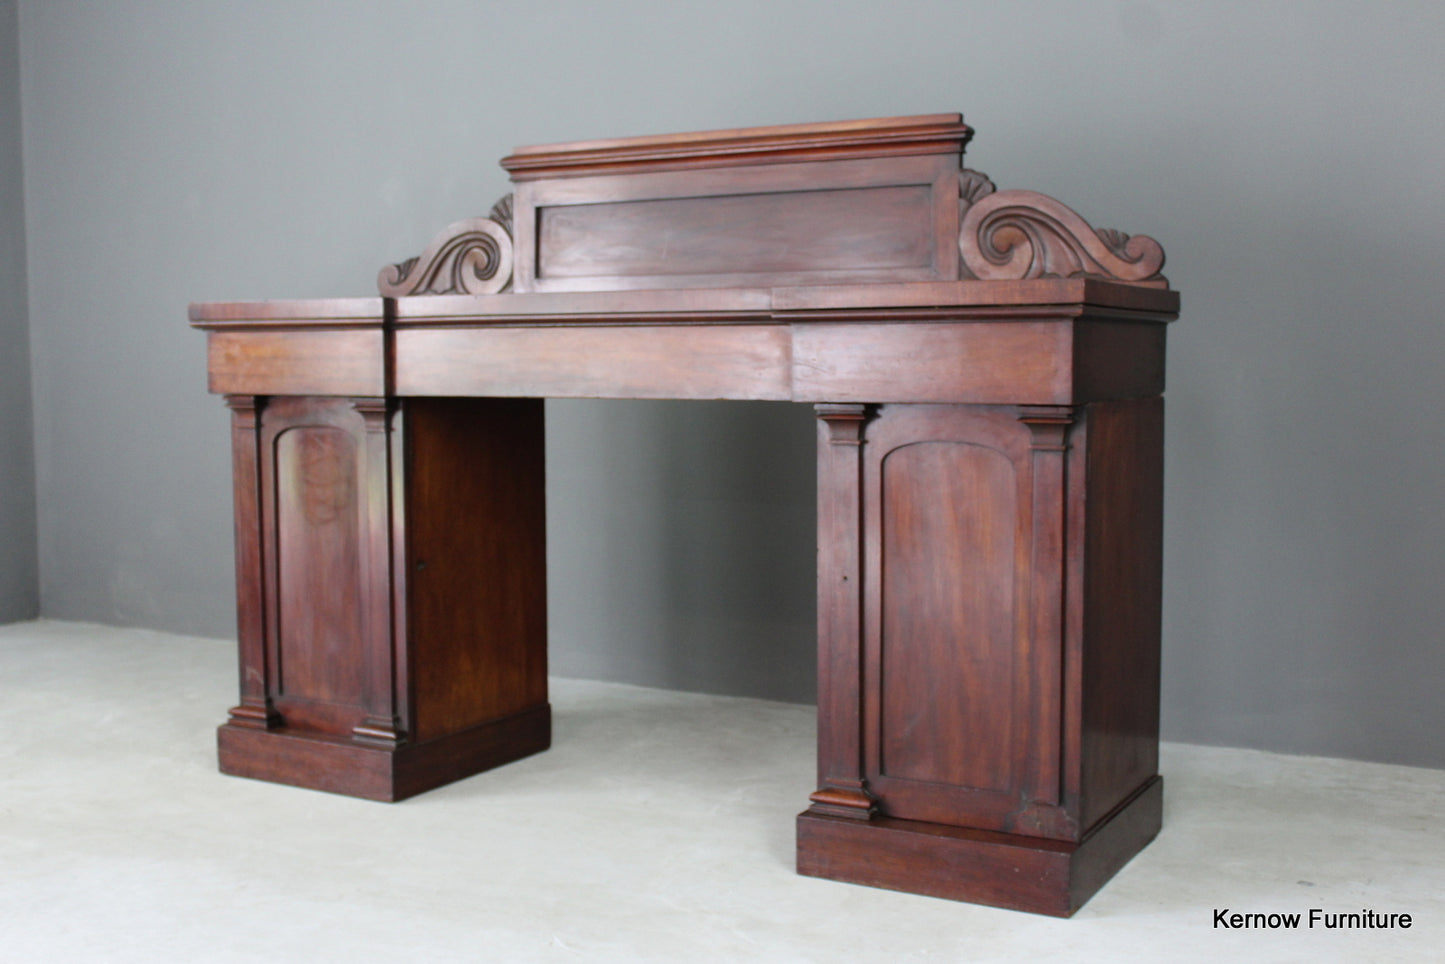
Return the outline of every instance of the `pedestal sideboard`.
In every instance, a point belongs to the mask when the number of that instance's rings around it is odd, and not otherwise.
[[[379,298],[193,304],[191,322],[207,332],[210,387],[231,407],[241,699],[218,734],[224,772],[391,802],[548,748],[543,400],[548,397],[790,400],[816,407],[818,473],[818,788],[797,820],[799,873],[1067,917],[1158,832],[1162,802],[1157,760],[1165,326],[1179,311],[1153,240],[1094,228],[1062,203],[1031,191],[1003,190],[960,162],[970,131],[955,114],[523,147],[503,161],[516,187],[489,215],[452,224],[418,257],[381,271]]]

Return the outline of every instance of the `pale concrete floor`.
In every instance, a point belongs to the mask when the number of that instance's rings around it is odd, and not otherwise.
[[[1440,827],[1445,772],[1183,745],[1165,745],[1166,808],[1163,834],[1071,920],[1058,920],[798,877],[793,872],[793,819],[812,787],[814,725],[809,707],[564,680],[554,681],[555,748],[546,753],[393,806],[219,776],[214,767],[214,729],[234,695],[233,653],[225,642],[43,620],[0,628],[0,956],[4,962],[648,961],[1147,961],[1440,960],[1445,954],[1445,839]],[[1411,930],[1221,930],[1212,926],[1215,908],[1243,912],[1405,912],[1415,916]]]

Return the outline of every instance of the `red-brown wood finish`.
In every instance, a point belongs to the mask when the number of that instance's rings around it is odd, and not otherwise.
[[[1066,692],[1080,693],[1078,749],[1080,822],[1087,827],[1102,819],[1130,790],[1156,774],[1158,765],[1161,601],[1162,597],[1163,399],[1151,398],[1097,402],[1091,406],[1086,439],[1079,442],[1087,457],[1071,482],[1070,505],[1082,504],[1083,558],[1075,568],[1071,593],[1083,601],[1067,610],[1073,622],[1070,667],[1076,678],[1066,679]],[[1078,544],[1077,529],[1070,537]]]
[[[229,725],[233,727],[269,730],[279,723],[267,682],[272,676],[265,625],[265,585],[260,508],[263,487],[257,426],[258,399],[251,396],[227,396],[226,402],[232,413],[233,503],[240,676],[240,703],[229,712]]]
[[[818,628],[819,788],[810,796],[814,812],[856,819],[868,819],[875,811],[874,797],[866,790],[863,749],[863,635],[864,589],[862,523],[863,428],[871,415],[871,406],[845,403],[816,405],[819,422],[817,481],[818,569]]]
[[[407,640],[418,657],[412,667],[413,734],[421,742],[546,706],[546,592],[543,409],[540,399],[425,399],[407,400],[408,464],[406,550]]]
[[[932,281],[958,277],[958,166],[946,155],[930,155],[769,164],[701,170],[634,173],[521,182],[515,192],[516,245],[528,255],[516,261],[515,291],[526,292],[678,288],[743,287],[759,283],[784,284]]]
[[[820,630],[824,678],[849,680],[852,703],[835,691],[820,696],[820,786],[833,787],[839,760],[855,760],[862,730],[861,774],[848,782],[886,827],[911,833],[909,848],[929,839],[958,841],[950,827],[990,833],[939,847],[980,859],[1043,860],[1064,876],[1039,871],[1031,890],[1014,876],[1008,900],[990,892],[969,899],[1068,914],[1093,892],[1074,879],[1092,879],[1096,848],[1085,845],[1115,819],[1130,823],[1124,840],[1149,839],[1159,829],[1157,739],[1162,410],[1158,396],[1067,406],[886,405],[860,427],[861,473],[838,472],[838,456],[825,447],[820,453],[820,532],[842,544],[821,557],[842,559],[863,546],[861,589],[841,602],[838,574],[820,562]],[[876,841],[819,820],[843,815],[828,796],[800,818],[799,871],[946,896],[960,892],[954,870],[925,862],[901,875],[880,870]],[[832,622],[845,611],[848,627],[862,624],[860,647]],[[824,529],[824,505],[848,505],[846,512],[829,515]],[[861,673],[842,657],[860,651]],[[856,527],[851,534],[838,531],[844,516]]]
[[[504,162],[517,187],[486,214],[453,223],[417,257],[381,270],[378,299],[192,305],[192,323],[208,332],[211,385],[232,407],[241,698],[219,735],[225,772],[392,801],[548,746],[542,397],[777,399],[812,404],[818,417],[818,786],[797,823],[800,873],[1050,914],[1070,915],[1159,831],[1163,788],[1157,769],[1165,324],[1179,311],[1154,240],[1096,229],[1060,202],[1029,191],[1003,190],[959,161],[970,130],[953,114],[521,147]]]
[[[416,399],[275,397],[253,409],[235,401],[238,559],[243,700],[219,735],[223,771],[392,801],[547,747],[550,738],[546,688],[545,537],[541,400],[532,399]]]
[[[959,156],[973,133],[957,112],[937,114],[653,135],[519,147],[500,162],[515,182],[631,171],[688,170],[795,162],[935,154]]]
[[[865,823],[817,814],[816,809],[801,814],[797,820],[799,873],[872,886],[1059,917],[1069,917],[1159,833],[1163,782],[1156,777],[1113,816],[1080,841],[1038,840],[984,830],[879,817]]]

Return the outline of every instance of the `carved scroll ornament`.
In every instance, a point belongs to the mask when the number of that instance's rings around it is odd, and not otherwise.
[[[513,268],[513,248],[511,234],[512,196],[508,195],[492,207],[489,217],[463,220],[449,226],[418,256],[382,269],[378,276],[378,292],[386,298],[428,294],[491,294],[503,291],[511,285]]]
[[[1110,229],[1093,229],[1082,217],[1061,202],[1040,193],[1023,190],[996,191],[990,179],[976,171],[965,171],[962,183],[962,219],[959,244],[964,276],[984,280],[1091,277],[1162,289],[1170,287],[1161,272],[1165,257],[1161,246],[1152,237],[1130,235]]]

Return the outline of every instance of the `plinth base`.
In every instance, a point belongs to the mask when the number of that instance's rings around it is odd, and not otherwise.
[[[1159,833],[1162,810],[1162,779],[1156,776],[1081,841],[1074,843],[883,817],[865,821],[803,813],[797,819],[797,869],[800,874],[1053,916],[1069,917]]]
[[[423,743],[383,747],[323,735],[282,729],[262,730],[226,724],[218,729],[220,769],[223,773],[386,802],[394,802],[547,749],[551,738],[550,705],[546,705]]]

